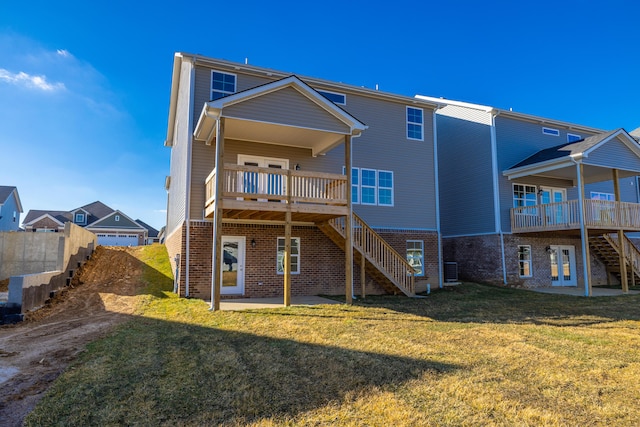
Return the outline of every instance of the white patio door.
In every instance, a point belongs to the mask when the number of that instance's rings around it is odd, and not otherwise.
[[[549,251],[551,264],[551,280],[553,286],[577,286],[575,250],[575,246],[554,245],[556,246],[551,246]]]
[[[254,194],[275,195],[280,195],[284,194],[286,181],[282,174],[261,174],[253,172],[244,172],[241,179],[239,180],[241,188],[239,190],[244,193]],[[260,157],[238,154],[238,164],[242,165],[276,169],[289,169],[289,160],[285,159]],[[260,201],[266,201],[269,199],[257,199]]]
[[[566,190],[562,188],[542,187],[540,195],[540,203],[544,205],[545,204],[558,203],[566,201]],[[544,208],[547,224],[552,225],[563,224],[568,221],[566,207],[563,205],[556,205]]]
[[[244,295],[244,272],[245,246],[246,238],[243,236],[222,236],[222,245],[223,253],[221,269],[222,278],[221,283],[221,294],[226,295]]]

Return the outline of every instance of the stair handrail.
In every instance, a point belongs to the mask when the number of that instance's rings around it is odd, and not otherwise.
[[[380,269],[383,274],[397,287],[409,296],[415,295],[415,271],[409,262],[388,243],[360,217],[353,212],[352,221],[353,235],[353,245],[373,264]],[[344,225],[344,218],[340,217],[329,220],[329,224],[345,238]]]
[[[625,239],[624,246],[627,265],[631,267],[633,272],[636,276],[640,277],[640,251],[625,233]],[[602,237],[611,245],[618,254],[620,253],[620,248],[617,237],[611,234],[606,234]]]

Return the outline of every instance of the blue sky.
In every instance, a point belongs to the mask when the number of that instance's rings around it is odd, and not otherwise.
[[[624,127],[628,132],[640,126],[640,7],[636,1],[440,1],[319,1],[172,2],[158,1],[0,1],[0,185],[17,185],[26,212],[30,209],[66,210],[99,200],[157,228],[164,226],[166,203],[164,179],[169,170],[169,149],[162,146],[166,133],[173,52],[181,51],[232,60],[294,73],[368,87],[409,96],[420,94],[483,104],[605,129]]]

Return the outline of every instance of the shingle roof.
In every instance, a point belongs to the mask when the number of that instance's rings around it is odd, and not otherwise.
[[[6,201],[16,188],[15,186],[0,186],[0,204],[2,204]]]
[[[567,143],[553,147],[541,150],[510,168],[513,169],[564,157],[567,157],[583,153],[621,130],[617,129],[609,132],[595,135],[578,141]]]
[[[630,135],[635,138],[635,139],[640,141],[640,127],[638,127],[638,128],[630,132]]]
[[[26,224],[46,214],[47,214],[59,221],[64,223],[72,220],[70,212],[60,211],[36,210],[29,210],[23,222],[25,224]]]
[[[96,221],[114,212],[114,210],[100,201],[96,201],[94,202],[75,209],[71,211],[82,209],[89,213],[87,220],[87,225],[91,224]]]
[[[154,228],[150,226],[144,222],[138,219],[134,220],[143,227],[147,229],[148,231],[148,237],[157,237],[159,232]]]

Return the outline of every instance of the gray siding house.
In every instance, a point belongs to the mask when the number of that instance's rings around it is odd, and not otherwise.
[[[625,290],[629,282],[639,278],[640,254],[630,240],[640,229],[640,211],[637,176],[640,172],[640,147],[637,140],[623,129],[608,131],[485,106],[417,95],[417,99],[442,103],[436,114],[440,193],[441,223],[445,262],[456,262],[461,278],[523,287],[576,286],[583,287],[586,295],[590,295],[592,286],[609,284],[619,280]]]
[[[430,282],[434,287],[442,282],[434,111],[439,103],[196,55],[177,53],[174,59],[166,146],[171,148],[170,174],[165,181],[168,197],[165,241],[176,275],[179,295],[210,299],[215,309],[221,297],[283,296],[286,305],[291,295],[346,293],[348,301],[355,294],[394,292],[415,295],[416,286]]]
[[[13,186],[0,186],[0,231],[15,231],[19,230],[20,220],[20,216],[23,211],[17,188]]]

